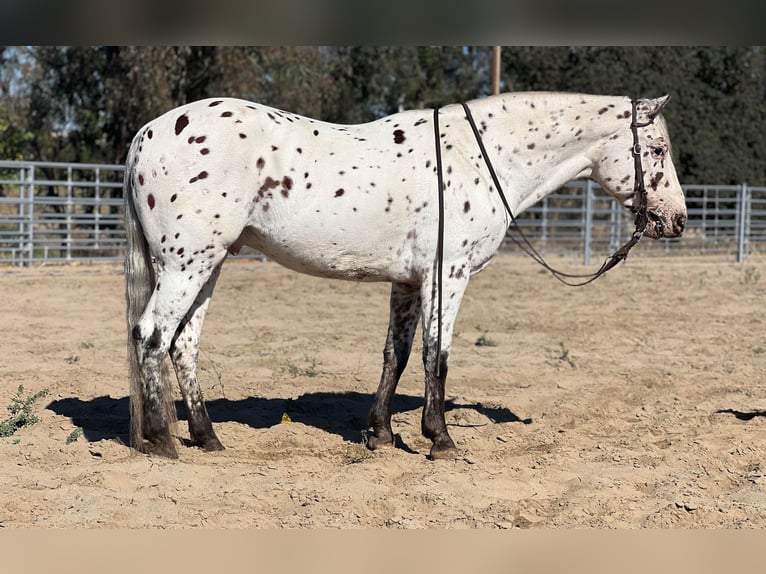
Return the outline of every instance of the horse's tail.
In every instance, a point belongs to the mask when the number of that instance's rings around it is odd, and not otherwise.
[[[130,435],[131,445],[139,450],[143,450],[143,429],[144,395],[135,339],[133,332],[149,302],[156,282],[156,277],[149,248],[141,223],[137,217],[134,203],[135,169],[134,153],[135,141],[128,155],[125,169],[123,186],[124,206],[124,223],[127,242],[124,266],[127,327],[127,352],[129,368],[130,392]],[[171,430],[176,420],[176,414],[167,363],[163,360],[160,375],[164,409]]]

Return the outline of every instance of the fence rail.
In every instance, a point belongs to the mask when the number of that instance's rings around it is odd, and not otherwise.
[[[125,245],[122,190],[123,165],[0,161],[0,264],[24,265],[93,260],[118,260],[123,257]],[[589,266],[592,260],[608,256],[629,238],[634,228],[630,214],[593,182],[578,180],[569,183],[520,215],[518,221],[523,233],[543,255],[563,255],[576,258]],[[750,254],[766,252],[766,188],[743,185],[684,185],[689,219],[683,238],[658,240],[643,240],[633,252],[651,255],[717,255],[729,260],[742,261]],[[507,251],[518,251],[512,230],[502,247]]]

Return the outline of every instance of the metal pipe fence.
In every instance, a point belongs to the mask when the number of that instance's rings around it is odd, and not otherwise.
[[[0,263],[18,266],[77,261],[120,260],[124,254],[122,181],[124,167],[120,165],[9,161],[0,161]],[[611,254],[630,237],[633,227],[631,214],[589,180],[576,180],[551,194],[519,216],[518,222],[523,232],[541,254],[569,256],[588,265]],[[683,238],[641,241],[633,252],[649,255],[715,255],[727,260],[744,261],[749,255],[766,252],[766,188],[743,185],[684,185],[689,219]],[[512,240],[506,239],[502,248],[508,252],[520,251]]]

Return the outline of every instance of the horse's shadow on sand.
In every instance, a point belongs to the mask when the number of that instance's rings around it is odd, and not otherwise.
[[[363,430],[367,428],[367,412],[372,403],[373,395],[355,392],[334,393],[330,392],[316,392],[302,395],[296,399],[268,398],[251,397],[239,400],[215,399],[206,402],[208,412],[213,423],[236,422],[258,429],[270,427],[281,423],[283,414],[287,414],[292,421],[314,427],[339,436],[347,441],[361,442]],[[89,441],[117,440],[129,445],[129,401],[127,397],[117,398],[102,396],[88,401],[73,397],[53,401],[45,408],[70,419],[74,425],[82,429],[84,437]],[[485,416],[493,423],[515,423],[532,424],[532,419],[522,419],[507,408],[486,406],[479,403],[471,404],[459,404],[447,399],[444,410],[471,409]],[[392,409],[394,419],[400,413],[423,407],[423,398],[410,395],[397,395],[394,399]],[[176,405],[179,420],[186,420],[186,414],[182,402],[177,400]]]
[[[751,411],[747,412],[730,409],[720,409],[714,412],[717,414],[730,414],[734,416],[739,420],[745,421],[749,421],[757,417],[762,417],[766,418],[766,411]]]

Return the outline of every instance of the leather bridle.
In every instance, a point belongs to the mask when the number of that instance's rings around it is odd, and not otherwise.
[[[638,101],[633,98],[630,127],[633,139],[632,154],[634,158],[635,175],[633,204],[630,208],[634,214],[635,231],[627,242],[606,260],[597,271],[587,274],[570,274],[559,271],[548,264],[523,233],[511,209],[483,142],[469,107],[465,102],[461,104],[492,179],[516,232],[521,237],[521,241],[510,235],[508,237],[533,259],[539,263],[561,282],[570,286],[583,286],[590,283],[627,258],[629,251],[638,243],[645,232],[648,222],[648,196],[644,181],[644,172],[642,164],[642,152],[638,137],[638,128],[645,127],[653,123],[656,116],[651,115],[648,121],[639,123],[637,117]],[[436,272],[434,279],[436,283],[438,332],[436,349],[441,350],[442,283],[443,265],[444,213],[444,187],[442,166],[438,109],[433,111],[438,189],[438,227]],[[440,373],[441,357],[437,357],[437,377]]]

